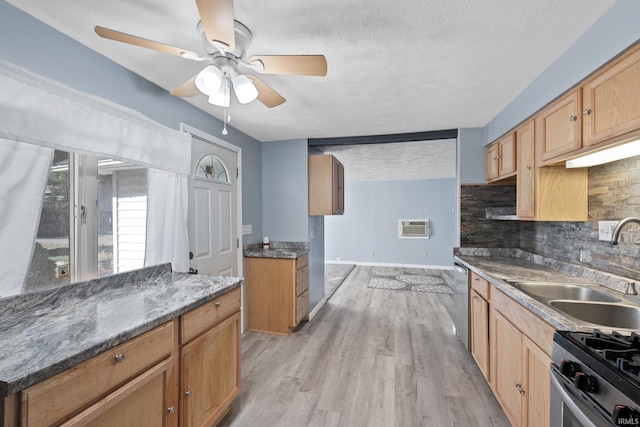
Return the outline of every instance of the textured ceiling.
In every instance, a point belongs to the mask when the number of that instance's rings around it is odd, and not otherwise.
[[[451,139],[440,140],[420,141],[374,144],[323,146],[315,147],[327,154],[332,154],[344,165],[345,173],[345,180],[352,181],[419,180],[452,178],[456,177],[456,139]]]
[[[402,133],[484,126],[614,4],[615,0],[417,0],[398,2],[383,0],[364,0],[348,2],[336,0],[235,0],[235,18],[251,30],[254,39],[247,54],[325,54],[329,73],[324,77],[265,75],[263,80],[288,100],[283,105],[269,109],[257,101],[247,105],[232,104],[232,126],[261,141]],[[199,71],[204,64],[100,38],[92,30],[96,24],[202,53],[203,47],[196,30],[198,15],[195,0],[7,0],[13,4],[62,32],[169,91],[176,88]],[[209,105],[201,94],[187,100],[217,118],[222,118],[221,108]]]

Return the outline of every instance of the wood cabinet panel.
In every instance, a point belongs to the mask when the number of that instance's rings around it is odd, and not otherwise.
[[[240,313],[235,313],[211,329],[182,347],[181,354],[181,425],[190,427],[214,425],[227,413],[232,400],[239,394],[240,382]]]
[[[309,215],[340,215],[344,213],[344,167],[333,155],[314,155],[309,157],[308,162],[308,203]]]
[[[537,128],[536,131],[540,136],[538,142],[539,166],[550,164],[559,161],[561,156],[579,149],[582,147],[581,125],[581,99],[579,90],[574,90],[551,104],[539,113],[535,118]]]
[[[523,399],[518,386],[522,387],[523,358],[522,354],[523,342],[522,333],[498,311],[493,311],[492,333],[493,351],[490,357],[496,362],[492,362],[492,370],[494,391],[511,423],[515,426],[521,425]]]
[[[488,382],[490,380],[489,357],[489,304],[482,296],[472,289],[470,293],[471,331],[471,352],[473,357],[485,378]]]
[[[583,103],[583,137],[585,146],[591,146],[601,142],[610,140],[640,129],[640,66],[640,45],[638,45],[608,65],[598,74],[589,79],[582,87]]]
[[[88,405],[93,403],[101,396],[147,369],[155,363],[169,356],[174,348],[174,339],[175,325],[172,321],[77,365],[72,368],[21,391],[22,425],[38,426],[56,424]]]
[[[126,426],[153,427],[167,425],[177,425],[177,407],[170,408],[164,403],[168,401],[167,396],[172,385],[170,380],[173,363],[172,357],[150,369],[102,399],[60,426],[67,427],[85,426],[94,427],[115,427]]]
[[[240,310],[241,300],[241,288],[236,288],[205,304],[183,315],[181,319],[181,343],[187,342],[209,329],[217,323],[235,312]]]
[[[499,149],[497,143],[493,143],[486,147],[485,156],[485,170],[486,180],[489,182],[495,180],[499,175],[499,169],[498,162],[499,158],[498,155]]]
[[[471,288],[477,292],[481,297],[488,301],[489,299],[489,292],[490,286],[489,282],[477,274],[471,271],[470,278],[471,284]]]
[[[498,140],[486,147],[485,159],[486,177],[489,182],[504,179],[516,175],[516,154],[517,150],[515,137],[515,133],[510,132]]]
[[[247,325],[248,329],[260,332],[266,332],[287,335],[308,315],[309,305],[308,295],[309,277],[308,254],[295,259],[275,258],[245,258],[245,267]]]
[[[536,205],[535,198],[536,194],[535,187],[535,176],[536,172],[535,155],[534,122],[530,121],[516,130],[516,134],[518,163],[517,170],[517,180],[516,199],[517,215],[518,219],[534,219],[536,214],[535,209]]]
[[[524,357],[523,366],[525,370],[523,387],[527,402],[523,425],[534,427],[549,427],[550,423],[550,373],[551,358],[534,343],[526,335],[523,340],[524,350]]]

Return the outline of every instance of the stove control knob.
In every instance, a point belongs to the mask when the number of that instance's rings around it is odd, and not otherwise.
[[[562,359],[561,363],[560,368],[562,374],[569,377],[569,378],[573,378],[577,375],[575,374],[581,371],[580,366],[577,362],[571,361],[566,359]]]
[[[574,379],[574,385],[580,390],[584,392],[593,393],[597,393],[598,389],[597,379],[589,374],[582,372],[576,372]]]
[[[619,426],[640,425],[640,412],[637,411],[627,406],[623,405],[615,405],[614,410],[612,416],[612,420],[615,426]]]

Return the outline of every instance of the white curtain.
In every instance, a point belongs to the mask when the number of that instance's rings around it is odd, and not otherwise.
[[[2,268],[0,272],[1,295],[7,295],[4,283],[21,287],[26,275],[35,237],[44,189],[53,149],[108,157],[146,166],[150,169],[149,220],[148,238],[150,242],[146,265],[168,261],[173,263],[174,271],[188,271],[187,196],[187,176],[190,172],[191,137],[188,133],[168,128],[135,111],[90,94],[80,92],[9,63],[0,60],[0,139],[7,142],[0,154],[0,261]]]
[[[189,249],[187,225],[188,201],[187,177],[180,174],[158,170],[148,169],[147,229],[145,260],[145,266],[156,265],[161,263],[170,262],[174,272],[187,272],[189,267]]]
[[[54,150],[49,148],[7,140],[0,138],[0,263],[1,267],[0,276],[0,297],[20,293],[27,273],[36,236],[43,198],[50,165]]]
[[[158,168],[188,175],[190,171],[190,154],[191,138],[189,134],[168,128],[135,111],[118,105],[101,98],[74,90],[61,84],[36,75],[16,66],[0,61],[0,137],[10,140],[29,143],[69,151],[107,156],[153,168]]]

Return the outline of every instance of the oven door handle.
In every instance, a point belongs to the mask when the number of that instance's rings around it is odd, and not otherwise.
[[[550,374],[552,386],[561,396],[561,401],[570,409],[572,413],[584,427],[597,427],[587,416],[583,411],[574,401],[571,395],[567,392],[563,386],[557,378],[555,373],[552,368]]]

